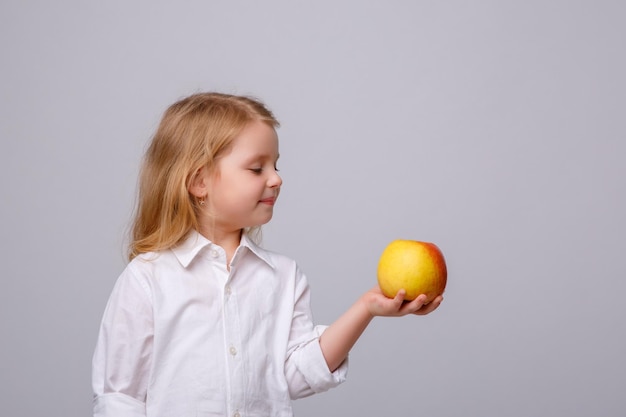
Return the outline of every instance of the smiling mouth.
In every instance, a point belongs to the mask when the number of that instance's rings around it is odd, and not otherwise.
[[[272,205],[272,207],[275,203],[276,199],[275,197],[269,197],[271,198],[266,198],[259,201],[259,202],[263,204]]]

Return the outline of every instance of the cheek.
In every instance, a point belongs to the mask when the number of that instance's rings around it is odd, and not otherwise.
[[[251,205],[255,205],[262,197],[265,191],[265,180],[260,177],[250,177],[247,172],[242,173],[224,172],[213,184],[212,190],[213,192],[212,196],[215,208],[227,209],[233,212],[249,209]]]
[[[234,182],[230,184],[223,184],[221,196],[224,203],[231,206],[232,210],[237,211],[255,204],[261,197],[263,191],[262,187],[255,186],[253,182],[247,181],[249,182]]]

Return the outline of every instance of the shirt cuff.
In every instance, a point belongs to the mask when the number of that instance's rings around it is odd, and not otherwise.
[[[308,359],[300,363],[299,369],[308,384],[315,393],[319,393],[324,392],[341,384],[346,380],[349,362],[347,357],[335,371],[331,373],[322,352],[319,342],[319,337],[325,330],[329,326],[315,326],[314,330],[317,336],[314,340],[302,347],[301,358],[306,358]]]
[[[97,396],[93,401],[93,417],[146,417],[146,408],[144,403],[136,399],[126,395],[117,393],[110,393]]]

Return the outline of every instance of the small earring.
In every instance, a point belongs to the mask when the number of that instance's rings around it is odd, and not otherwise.
[[[205,202],[204,198],[200,198],[199,200],[199,204],[202,206],[206,205],[205,204]]]

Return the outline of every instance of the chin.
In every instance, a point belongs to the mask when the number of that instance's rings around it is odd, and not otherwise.
[[[272,219],[272,215],[268,215],[270,216],[261,216],[248,224],[245,228],[250,228],[259,227],[266,224]]]

